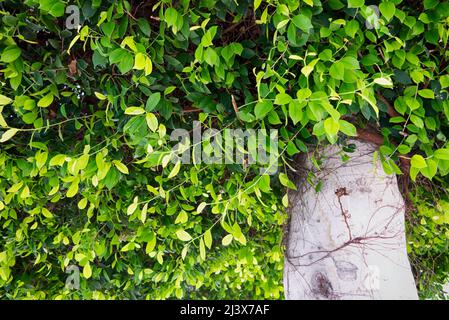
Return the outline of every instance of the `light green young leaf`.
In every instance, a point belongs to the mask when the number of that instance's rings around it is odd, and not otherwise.
[[[54,96],[52,92],[49,93],[43,97],[38,101],[37,106],[44,108],[48,107],[53,101],[54,100]]]
[[[84,278],[89,279],[92,275],[92,271],[89,261],[83,268],[83,274]]]
[[[435,95],[433,91],[429,89],[421,89],[423,90],[419,90],[418,93],[421,97],[428,99],[434,99],[435,97]]]
[[[116,168],[121,172],[125,174],[129,174],[129,171],[126,165],[121,162],[117,160],[113,160],[113,162]]]
[[[341,119],[339,121],[340,129],[345,135],[353,137],[357,136],[357,130],[355,126],[353,124]]]
[[[233,238],[234,237],[230,234],[226,235],[222,240],[222,245],[227,246],[232,242]]]
[[[155,115],[152,113],[147,113],[146,116],[146,122],[149,129],[154,132],[157,130],[159,124],[157,119]]]
[[[201,204],[200,202],[200,206],[199,204],[196,211],[198,214],[202,212],[207,205],[207,203],[206,202],[202,202]]]
[[[181,165],[181,161],[177,161],[175,165],[168,176],[167,179],[170,179],[176,176],[179,172]]]
[[[1,138],[0,139],[0,143],[6,142],[7,141],[13,137],[19,130],[15,128],[10,128],[12,129],[9,129],[3,133]]]
[[[391,79],[386,77],[381,77],[373,80],[373,82],[380,85],[385,87],[389,87],[393,86],[393,83]]]
[[[206,246],[206,247],[210,249],[212,245],[212,236],[211,231],[209,228],[204,234],[204,242]]]
[[[79,182],[80,181],[76,180],[72,182],[72,183],[68,189],[66,195],[67,198],[71,198],[75,196],[78,192],[79,188]]]
[[[138,202],[136,201],[135,201],[129,205],[127,209],[127,215],[132,215],[136,210],[138,206]]]
[[[206,251],[204,242],[202,238],[201,238],[199,242],[199,245],[200,257],[203,261],[206,260]]]
[[[0,106],[8,105],[9,104],[13,102],[13,100],[8,97],[4,96],[5,95],[0,94]]]
[[[176,236],[177,236],[179,240],[186,242],[192,240],[192,239],[191,235],[184,230],[182,229],[181,229],[176,232]]]
[[[425,168],[427,167],[426,160],[420,155],[414,155],[411,159],[411,163],[412,167],[419,169]]]
[[[140,115],[145,113],[145,110],[141,107],[129,107],[125,109],[125,114],[130,115]]]

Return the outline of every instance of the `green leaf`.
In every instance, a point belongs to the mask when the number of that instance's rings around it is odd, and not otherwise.
[[[305,100],[311,96],[312,95],[312,91],[308,88],[304,88],[297,91],[297,97],[300,101]]]
[[[104,23],[101,25],[101,29],[106,36],[107,38],[111,38],[115,28],[115,24],[114,21],[111,21]]]
[[[434,155],[436,159],[445,160],[449,160],[449,149],[445,148],[446,149],[439,149],[434,152]]]
[[[276,29],[281,29],[286,26],[289,22],[289,21],[290,20],[286,19],[281,21],[276,25]]]
[[[295,185],[288,177],[285,173],[280,173],[279,176],[279,180],[283,186],[284,186],[290,189],[295,190],[297,189]]]
[[[45,11],[52,15],[54,17],[60,17],[64,15],[65,9],[65,5],[63,2],[51,0],[41,0],[39,1],[40,5],[40,9]]]
[[[213,43],[212,41],[216,34],[218,28],[216,27],[218,26],[213,26],[204,34],[201,40],[201,45],[206,48],[207,47],[212,45]]]
[[[73,181],[67,191],[66,196],[67,198],[71,198],[75,196],[78,192],[79,187],[79,183],[76,179],[75,181]]]
[[[230,234],[226,235],[222,240],[222,244],[223,246],[227,246],[232,242],[233,238],[234,237]]]
[[[133,202],[128,206],[127,210],[127,214],[128,216],[133,214],[137,209],[138,205],[138,199],[139,198],[135,197]]]
[[[157,93],[152,93],[147,100],[145,108],[146,111],[149,112],[153,110],[158,104],[161,99],[161,95],[160,92],[155,92]]]
[[[379,9],[382,14],[386,19],[388,21],[390,21],[393,17],[395,13],[396,10],[395,5],[393,2],[383,2],[379,5]]]
[[[122,247],[120,251],[125,252],[134,250],[134,248],[135,246],[133,242],[130,242],[128,243],[124,246]]]
[[[153,251],[156,245],[157,241],[157,240],[156,236],[153,231],[152,233],[151,231],[149,239],[146,246],[145,251],[148,254]]]
[[[176,9],[172,7],[168,7],[170,8],[167,8],[164,14],[165,21],[169,27],[176,24],[176,20],[178,19],[178,13]]]
[[[380,85],[385,87],[389,87],[393,86],[393,83],[391,79],[386,77],[381,77],[373,80],[373,82]]]
[[[124,74],[132,69],[134,65],[134,57],[132,53],[125,49],[121,48],[118,48],[114,50],[109,54],[109,60],[111,64],[117,64],[119,71],[123,74]]]
[[[143,55],[145,54],[139,52],[135,55],[135,59],[133,69],[139,70],[143,70],[145,68],[146,60],[146,55]]]
[[[100,100],[105,100],[107,97],[101,93],[97,92],[94,92],[95,96]]]
[[[206,251],[205,247],[204,240],[201,238],[199,242],[199,246],[200,258],[204,261],[206,258]]]
[[[176,176],[179,172],[181,165],[181,161],[178,161],[174,166],[167,178],[168,179],[170,179]]]
[[[208,47],[204,52],[204,58],[205,62],[211,66],[214,66],[219,64],[219,57],[215,50],[211,47]]]
[[[342,80],[344,79],[345,65],[340,61],[335,62],[337,63],[332,64],[332,65],[329,69],[329,73],[330,75],[333,79]]]
[[[154,132],[158,129],[158,125],[159,125],[158,121],[156,117],[153,113],[147,113],[146,116],[146,122],[149,129]]]
[[[180,224],[184,223],[188,221],[188,216],[186,212],[187,211],[182,210],[177,217],[175,221],[175,224]]]
[[[8,128],[8,125],[5,120],[2,114],[1,113],[0,111],[0,127],[4,128]],[[24,118],[24,122],[26,122],[25,120]]]
[[[78,208],[81,210],[85,209],[86,205],[87,207],[88,199],[86,198],[81,199],[78,203]]]
[[[48,157],[48,153],[46,152],[37,151],[35,155],[36,163],[37,168],[40,169],[45,165]]]
[[[49,163],[49,166],[57,166],[55,165],[62,166],[64,164],[67,157],[67,156],[63,154],[59,154],[53,157],[52,158]]]
[[[130,115],[140,115],[145,113],[145,109],[141,107],[129,107],[125,109],[125,114]]]
[[[1,94],[0,95],[0,106],[4,106],[9,104],[13,102],[13,100]]]
[[[273,108],[273,103],[269,100],[264,100],[260,101],[256,104],[254,114],[255,112],[256,119],[263,119]]]
[[[7,191],[9,193],[15,193],[19,191],[23,185],[23,181],[21,181],[11,186]]]
[[[241,54],[243,50],[243,46],[239,43],[231,43],[222,49],[220,53],[221,53],[222,56],[228,64],[232,62],[233,61],[232,58],[236,55],[241,55]]]
[[[320,52],[319,57],[320,60],[325,61],[330,61],[332,58],[332,54],[333,56],[332,50],[328,49],[324,49],[324,50]]]
[[[418,128],[422,129],[424,128],[424,124],[423,120],[419,117],[413,114],[413,115],[410,116],[410,118],[411,122],[417,126]]]
[[[134,58],[131,53],[130,53],[126,51],[121,60],[118,64],[118,67],[121,73],[124,74],[128,72],[133,68],[134,64]]]
[[[50,219],[53,218],[53,214],[47,209],[46,208],[42,208],[41,211],[42,215],[46,218]]]
[[[178,13],[176,9],[172,7],[168,7],[170,8],[167,8],[164,15],[165,21],[169,27],[172,27],[172,31],[176,34],[178,30],[182,28],[183,23],[183,19],[182,15]]]
[[[21,49],[18,47],[14,45],[15,46],[9,46],[4,49],[1,55],[0,59],[2,62],[9,63],[13,62],[19,58],[21,54]]]
[[[89,279],[92,275],[92,271],[89,261],[83,268],[83,274],[84,278]]]
[[[316,64],[317,64],[319,60],[318,58],[313,60],[309,63],[309,64],[305,66],[301,69],[301,73],[308,77],[312,71],[313,71]]]
[[[152,60],[147,56],[145,60],[145,66],[144,70],[145,76],[147,76],[151,74],[153,69],[153,67]]]
[[[328,137],[330,142],[333,143],[335,142],[337,134],[338,134],[340,127],[339,122],[334,120],[331,116],[324,121],[324,128],[325,132]]]
[[[289,105],[289,115],[295,125],[302,119],[303,115],[303,108],[306,104],[305,102],[301,102],[297,100],[292,100]]]
[[[295,26],[305,32],[309,32],[310,29],[313,28],[310,17],[309,17],[304,14],[299,14],[292,18],[292,21]]]
[[[200,202],[200,206],[199,204],[196,211],[198,214],[202,212],[207,205],[207,203],[206,202],[202,202],[201,204]]]
[[[435,97],[434,92],[432,90],[428,89],[421,89],[423,90],[419,90],[418,93],[421,97],[428,99],[434,99]]]
[[[12,129],[9,129],[3,133],[1,138],[0,139],[0,143],[6,142],[7,141],[13,137],[19,130],[15,128],[10,128]]]
[[[30,190],[28,186],[25,186],[20,195],[21,200],[22,199],[25,199],[29,197],[30,195]]]
[[[427,167],[426,160],[420,155],[414,155],[411,159],[411,166],[418,169],[426,168]]]
[[[344,134],[348,136],[355,137],[357,136],[357,131],[356,127],[352,124],[344,120],[339,119],[341,120],[339,120],[340,129]]]
[[[348,8],[358,8],[363,6],[364,4],[364,0],[348,0]]]
[[[211,249],[212,243],[212,236],[211,231],[209,228],[204,234],[204,242],[207,248]]]
[[[37,104],[38,107],[46,108],[47,107],[53,102],[54,98],[54,97],[53,93],[50,92],[39,100]]]
[[[141,222],[144,223],[145,223],[145,222],[147,218],[148,207],[148,203],[145,203],[141,211],[140,218]]]
[[[423,1],[424,7],[426,10],[431,9],[437,6],[440,2],[439,0],[425,0]]]
[[[376,114],[376,116],[379,116],[379,109],[376,103],[376,101],[373,97],[366,95],[363,91],[361,92],[356,93],[363,98],[362,99],[369,103],[370,106],[372,107]]]
[[[431,180],[435,175],[436,174],[438,169],[438,165],[436,161],[432,159],[427,159],[426,161],[427,167],[425,168],[420,169],[421,174],[427,178]]]
[[[7,266],[1,266],[0,269],[0,278],[4,280],[5,281],[7,281],[9,279],[11,271],[10,270]]]
[[[124,174],[129,174],[129,171],[126,165],[121,162],[117,160],[113,160],[113,162],[115,166],[118,170]]]
[[[274,103],[278,105],[284,105],[290,103],[290,102],[292,99],[289,94],[283,93],[279,93],[281,94],[277,94],[275,99]]]
[[[176,232],[176,234],[177,238],[182,241],[186,242],[192,240],[192,239],[191,235],[184,230],[182,229],[181,229]]]
[[[354,38],[355,34],[359,31],[360,26],[358,21],[354,19],[355,20],[348,21],[345,26],[345,28],[344,28],[346,33],[349,37]]]
[[[442,88],[446,88],[449,87],[449,75],[445,75],[441,76],[439,80],[442,87]]]

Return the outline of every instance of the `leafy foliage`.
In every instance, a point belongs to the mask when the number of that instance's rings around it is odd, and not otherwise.
[[[415,209],[412,213],[408,227],[408,246],[409,256],[416,275],[419,292],[421,297],[425,299],[431,299],[437,297],[441,299],[447,299],[447,294],[443,290],[443,284],[447,283],[449,268],[448,240],[449,236],[449,199],[447,191],[448,184],[440,181],[433,185],[426,183],[421,183],[415,187],[415,196],[412,198]]]
[[[294,187],[285,173],[289,161],[300,152],[312,151],[317,144],[342,142],[357,135],[357,129],[379,128],[383,144],[378,154],[386,172],[400,174],[399,159],[410,159],[410,177],[442,178],[449,173],[449,149],[446,145],[449,115],[447,59],[449,1],[280,0],[256,1],[206,0],[198,1],[147,1],[77,0],[82,26],[77,31],[65,28],[65,2],[61,0],[0,1],[0,71],[1,77],[0,112],[0,298],[280,298],[282,293],[282,226],[286,221],[287,188]],[[259,175],[259,165],[179,165],[168,134],[175,128],[191,129],[192,120],[199,120],[203,128],[279,129],[279,176]],[[81,266],[81,290],[65,290],[66,268],[72,264]],[[379,6],[380,18],[373,9],[372,4]]]

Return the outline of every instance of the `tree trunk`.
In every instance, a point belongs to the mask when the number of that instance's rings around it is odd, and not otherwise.
[[[284,279],[285,294],[287,299],[418,299],[417,292],[407,255],[404,223],[405,205],[397,183],[396,176],[386,176],[379,161],[373,162],[373,154],[376,149],[372,144],[354,140],[357,147],[356,151],[350,154],[350,161],[343,162],[337,146],[328,146],[320,153],[324,154],[322,170],[314,173],[322,182],[322,190],[318,193],[303,179],[298,184],[298,191],[290,196],[291,215],[287,239],[287,248],[285,256]],[[304,169],[313,170],[311,162],[305,160]]]

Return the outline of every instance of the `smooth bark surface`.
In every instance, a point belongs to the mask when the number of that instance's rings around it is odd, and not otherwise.
[[[303,179],[298,184],[298,191],[290,197],[291,217],[287,238],[287,246],[284,271],[284,282],[286,299],[418,299],[417,292],[407,255],[404,223],[405,205],[397,184],[396,176],[388,176],[384,173],[379,160],[375,165],[373,160],[374,146],[360,141],[355,141],[357,148],[348,162],[342,162],[339,147],[333,146],[327,147],[322,153],[326,155],[321,171],[315,173],[322,180],[322,190],[318,193]],[[305,161],[305,169],[309,171],[312,167],[309,161]]]

